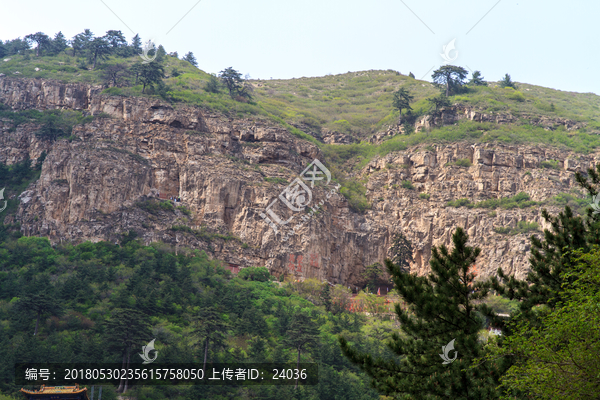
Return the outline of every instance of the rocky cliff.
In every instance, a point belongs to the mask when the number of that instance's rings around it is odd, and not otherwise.
[[[0,161],[11,164],[29,155],[32,159],[47,151],[40,179],[23,193],[16,217],[24,235],[48,236],[52,242],[93,240],[119,241],[123,234],[133,229],[146,243],[161,240],[178,248],[203,248],[215,257],[240,266],[265,265],[274,273],[316,278],[336,283],[359,284],[362,267],[386,259],[394,233],[403,232],[414,245],[413,272],[426,273],[432,246],[450,243],[451,234],[458,225],[467,229],[472,243],[483,248],[478,267],[481,277],[493,275],[499,266],[523,279],[528,269],[529,245],[528,234],[507,235],[494,232],[497,227],[516,227],[519,221],[538,222],[542,230],[541,206],[513,210],[447,207],[447,201],[466,197],[473,201],[512,196],[524,190],[534,201],[543,201],[575,187],[574,173],[597,163],[600,154],[578,155],[565,151],[536,147],[461,143],[413,148],[375,159],[360,172],[367,180],[367,196],[374,206],[363,215],[351,211],[345,198],[338,193],[333,183],[321,182],[311,189],[311,214],[286,208],[280,194],[314,159],[324,160],[318,147],[295,137],[281,127],[261,119],[231,119],[193,107],[174,107],[154,99],[104,96],[98,87],[39,80],[0,78],[0,102],[16,109],[76,109],[103,117],[73,129],[74,140],[61,140],[51,143],[40,141],[34,133],[39,127],[25,123],[13,130],[10,121],[0,121]],[[291,220],[285,227],[297,226],[293,235],[281,228],[276,233],[264,219],[275,220],[266,210],[273,203],[272,212],[282,220]],[[157,202],[160,198],[181,197],[175,208]],[[558,160],[558,169],[541,168],[543,161]],[[471,166],[454,165],[459,159],[469,159]],[[403,188],[402,181],[411,181],[414,189]],[[560,211],[555,207],[547,207],[552,212]]]

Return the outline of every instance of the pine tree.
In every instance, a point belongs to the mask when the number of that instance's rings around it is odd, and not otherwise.
[[[299,368],[301,350],[318,342],[319,332],[318,326],[311,318],[311,316],[303,312],[299,312],[294,315],[288,328],[284,340],[284,344],[297,350],[297,368]],[[295,387],[297,388],[298,384],[298,380],[297,378]]]
[[[164,77],[164,67],[157,62],[152,62],[148,63],[137,63],[131,66],[131,71],[136,77],[136,85],[138,80],[142,83],[143,87],[142,93],[145,93],[146,86],[147,87],[153,88],[155,84],[159,84]]]
[[[391,258],[392,263],[399,266],[400,270],[404,272],[409,272],[410,268],[410,264],[413,260],[413,251],[411,242],[405,237],[403,233],[397,233],[394,237],[392,245],[389,251]]]
[[[517,87],[513,81],[512,82],[511,77],[509,74],[505,74],[505,75],[501,81],[500,82],[500,87],[504,88],[509,87],[514,88],[512,89],[517,89]]]
[[[40,56],[42,50],[50,48],[51,44],[51,40],[49,36],[48,36],[42,32],[39,32],[25,36],[25,40],[36,44],[35,51],[36,49],[36,56]]]
[[[55,36],[53,40],[52,41],[51,47],[54,54],[58,54],[65,50],[68,46],[68,44],[66,38],[62,33],[60,30]]]
[[[151,334],[148,321],[146,321],[147,317],[139,311],[131,309],[115,309],[109,321],[106,322],[107,341],[110,350],[117,351],[122,357],[122,368],[128,368],[130,362],[131,352],[134,347],[141,346],[151,340]],[[128,379],[121,380],[117,391],[122,393],[126,392],[128,384]]]
[[[193,53],[192,52],[188,52],[182,59],[182,60],[187,61],[194,66],[197,67],[198,65],[197,61]]]
[[[141,39],[137,33],[132,39],[131,46],[132,52],[133,50],[133,55],[137,55],[141,53],[142,51],[142,43]]]
[[[467,76],[467,70],[461,67],[450,65],[445,65],[434,71],[432,75],[432,79],[436,85],[441,88],[445,88],[445,96],[447,97],[452,94],[456,94],[460,92]]]
[[[393,95],[392,106],[400,111],[400,115],[402,115],[402,110],[405,109],[409,115],[411,111],[410,103],[414,97],[406,88],[402,87],[397,90]]]
[[[204,372],[206,369],[206,365],[210,345],[214,348],[225,346],[225,340],[227,336],[227,329],[231,326],[226,322],[224,321],[216,307],[212,306],[201,308],[195,320],[192,335],[199,339],[203,346],[204,353],[203,368]]]
[[[92,70],[96,68],[97,60],[100,59],[102,60],[107,58],[107,56],[111,53],[111,49],[109,44],[104,37],[98,37],[90,41],[87,46],[88,54],[88,61],[93,64]]]
[[[475,303],[487,296],[488,290],[483,284],[473,283],[474,275],[470,270],[480,252],[480,248],[473,248],[466,245],[468,237],[462,228],[457,228],[452,238],[454,246],[451,254],[444,245],[432,250],[431,273],[425,277],[404,273],[390,261],[386,259],[386,265],[402,298],[409,307],[405,312],[397,303],[395,310],[400,322],[401,334],[393,333],[388,346],[401,359],[397,360],[374,359],[370,354],[362,353],[352,347],[344,337],[339,338],[343,353],[371,377],[373,386],[382,393],[401,399],[494,399],[499,397],[495,390],[500,376],[497,369],[488,362],[470,369],[471,362],[482,355],[482,345],[478,340],[478,332],[482,327],[482,319],[477,312],[492,313],[486,305]],[[456,352],[448,351],[450,343],[456,346]],[[446,357],[441,357],[440,348]]]
[[[33,335],[37,335],[40,321],[43,316],[48,314],[55,315],[59,315],[61,312],[61,307],[54,298],[44,293],[33,295],[28,295],[19,300],[17,307],[23,310],[29,310],[34,312],[36,316],[36,320],[35,329]]]
[[[484,79],[480,71],[475,71],[472,73],[472,77],[470,81],[469,82],[470,85],[477,86],[485,86],[486,84],[486,82],[482,79]]]

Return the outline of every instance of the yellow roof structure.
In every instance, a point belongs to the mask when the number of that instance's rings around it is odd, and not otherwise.
[[[80,388],[78,384],[74,386],[48,386],[42,385],[38,391],[32,391],[24,389],[19,389],[27,399],[54,399],[58,400],[67,399],[74,399],[89,400],[87,393],[87,388]]]

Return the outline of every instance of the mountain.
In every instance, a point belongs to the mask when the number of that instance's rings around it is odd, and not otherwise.
[[[337,132],[357,142],[361,135],[370,140],[346,145],[321,143],[317,132],[298,132],[291,119],[253,112],[224,113],[200,103],[168,101],[158,97],[122,95],[127,88],[104,88],[100,85],[42,79],[1,76],[0,81],[0,103],[6,105],[1,117],[0,161],[11,166],[27,156],[33,160],[46,153],[39,179],[20,194],[17,213],[5,217],[4,224],[18,222],[24,235],[48,236],[53,243],[109,240],[115,243],[132,230],[147,243],[160,240],[178,247],[204,248],[214,257],[239,266],[267,266],[274,275],[316,278],[361,287],[363,267],[388,258],[394,234],[403,233],[414,245],[412,271],[426,273],[432,245],[448,244],[455,226],[464,226],[474,243],[482,248],[480,276],[493,275],[499,266],[523,278],[528,268],[529,234],[540,234],[545,225],[540,213],[543,206],[556,213],[568,202],[582,208],[586,202],[576,188],[574,173],[597,163],[598,153],[594,101],[579,116],[569,114],[559,101],[564,93],[543,89],[533,104],[516,100],[512,107],[523,107],[519,113],[510,108],[495,112],[464,102],[445,108],[439,115],[418,117],[412,134],[402,134],[397,124],[384,131],[368,128],[358,134]],[[323,161],[334,177],[331,182],[313,187],[311,207],[322,201],[322,206],[310,216],[284,206],[278,195],[315,159]],[[69,138],[52,141],[35,134],[45,125],[30,110],[62,110],[59,116],[72,111],[93,120],[74,126]],[[262,216],[275,199],[274,211],[283,221],[293,217],[288,227],[307,219],[287,241],[281,229],[276,234]],[[557,99],[555,109],[565,109],[561,116],[543,112],[528,115],[529,108],[546,99]],[[258,87],[255,103],[239,103],[234,106],[265,109],[271,80]],[[381,76],[412,79],[381,71]],[[581,102],[589,95],[568,95]],[[171,203],[170,196],[181,197],[182,203]],[[462,96],[475,102],[479,94]],[[299,79],[309,85],[319,79]],[[290,87],[296,82],[283,82],[278,84]]]

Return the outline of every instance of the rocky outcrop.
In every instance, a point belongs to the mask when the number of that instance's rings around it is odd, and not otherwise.
[[[437,115],[427,115],[420,118],[415,124],[415,131],[418,132],[436,127],[457,123],[460,120],[468,120],[482,123],[487,122],[497,124],[508,124],[517,122],[519,118],[509,113],[496,113],[484,112],[468,106],[456,104],[450,107],[443,107]],[[533,115],[521,115],[520,119],[527,121],[530,125],[542,127],[547,130],[554,130],[560,127],[564,127],[568,131],[579,129],[585,126],[585,123],[560,117],[553,117]]]
[[[48,152],[39,180],[21,194],[17,218],[25,235],[48,236],[52,242],[93,240],[119,241],[124,233],[133,230],[147,243],[160,240],[177,248],[202,248],[217,258],[240,266],[265,265],[276,275],[284,273],[348,284],[359,284],[363,266],[385,260],[394,234],[402,231],[414,244],[413,270],[425,274],[433,245],[450,245],[451,234],[458,225],[467,229],[472,244],[483,248],[478,267],[482,277],[493,275],[499,266],[523,278],[528,269],[529,241],[526,234],[507,235],[494,232],[497,227],[516,227],[520,221],[537,222],[542,230],[541,206],[503,210],[447,207],[447,201],[465,197],[473,201],[512,196],[523,190],[538,202],[575,187],[574,173],[596,164],[600,154],[578,155],[566,151],[530,146],[484,145],[469,143],[412,148],[372,160],[355,178],[367,178],[367,196],[373,207],[362,215],[351,210],[346,199],[337,192],[333,184],[318,183],[311,189],[313,214],[290,210],[279,196],[313,159],[323,159],[318,147],[294,137],[283,128],[259,119],[232,119],[194,107],[176,107],[153,99],[104,96],[96,88],[55,82],[0,78],[0,101],[16,109],[76,108],[100,117],[73,130],[74,141],[60,140],[52,144],[37,140],[35,124],[19,125],[14,131],[9,121],[1,122],[0,161],[11,164],[28,156],[36,159],[42,151]],[[266,209],[273,203],[273,213],[296,229],[293,235],[283,228],[275,232],[265,221]],[[156,205],[158,194],[162,198],[179,197],[183,200],[172,209]],[[557,169],[544,168],[549,160],[558,160]],[[456,160],[469,159],[471,166],[457,166]],[[554,213],[560,209],[548,203],[544,206]],[[403,187],[403,181],[412,181],[413,189]]]

